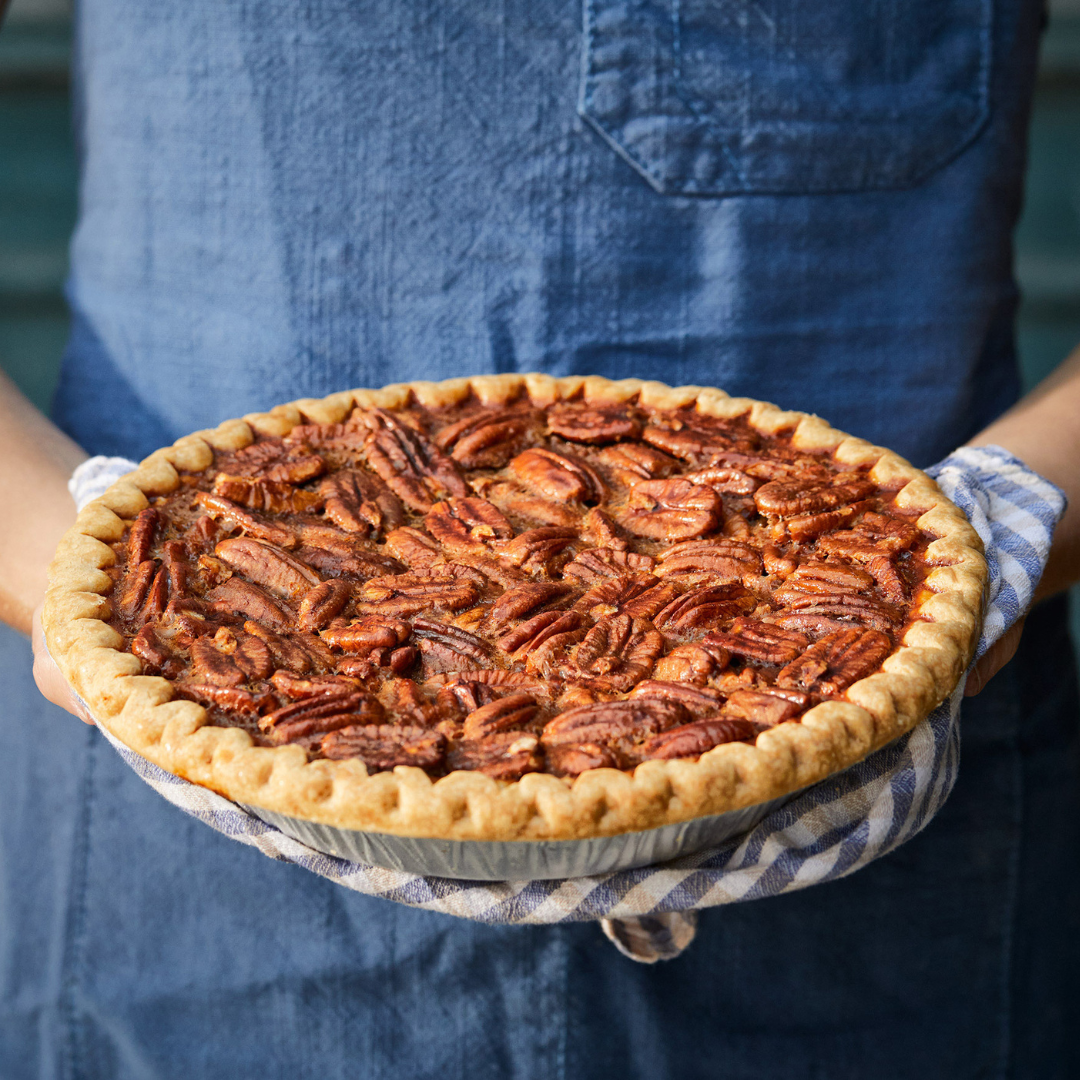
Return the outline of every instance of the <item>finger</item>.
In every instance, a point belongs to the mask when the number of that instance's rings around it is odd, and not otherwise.
[[[32,639],[34,656],[33,673],[38,689],[46,699],[90,724],[95,723],[89,712],[74,692],[53,660],[46,647],[41,622],[41,607],[33,612]]]
[[[965,684],[964,697],[976,696],[989,682],[1015,655],[1023,632],[1025,620],[1021,619],[998,640],[977,663],[969,675]]]

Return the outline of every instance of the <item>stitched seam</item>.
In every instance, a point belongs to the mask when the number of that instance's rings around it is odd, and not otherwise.
[[[78,812],[71,865],[70,904],[66,920],[59,1008],[61,1075],[70,1080],[90,1075],[80,1070],[86,1059],[79,1053],[86,1048],[85,1018],[76,1004],[76,994],[83,980],[84,942],[86,919],[91,808],[92,804],[96,730],[90,726],[86,730],[86,765],[77,799]]]
[[[1005,1080],[1011,1075],[1011,1063],[1013,1048],[1012,1025],[1013,988],[1012,983],[1016,925],[1018,914],[1019,876],[1024,815],[1024,786],[1023,765],[1017,733],[1011,741],[1015,790],[1014,814],[1010,824],[1015,833],[1015,841],[1009,854],[1006,897],[1007,913],[1003,934],[1001,983],[999,1006],[1001,1026],[998,1075]]]

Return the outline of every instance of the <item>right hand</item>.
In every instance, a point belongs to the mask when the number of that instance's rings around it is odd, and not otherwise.
[[[94,721],[89,712],[79,700],[53,660],[46,647],[41,618],[42,608],[40,605],[33,611],[31,636],[34,656],[33,673],[38,688],[46,699],[78,717],[86,723],[93,725]]]

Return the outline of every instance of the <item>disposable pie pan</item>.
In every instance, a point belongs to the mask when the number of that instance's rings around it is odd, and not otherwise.
[[[793,798],[795,794],[727,812],[620,835],[570,840],[504,841],[444,840],[338,828],[249,805],[243,808],[296,840],[323,853],[343,859],[426,876],[483,881],[563,879],[590,876],[654,865],[716,846],[753,828],[774,810]]]

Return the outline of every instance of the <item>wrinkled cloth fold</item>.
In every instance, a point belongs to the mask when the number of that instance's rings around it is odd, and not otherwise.
[[[473,882],[421,876],[337,859],[304,845],[217,794],[163,771],[103,732],[131,768],[169,802],[213,828],[276,859],[291,862],[358,892],[425,909],[490,923],[553,923],[596,920],[621,953],[646,964],[677,956],[694,940],[698,909],[781,894],[845,876],[895,849],[922,829],[946,802],[959,768],[961,687],[912,731],[848,769],[812,787],[767,816],[752,830],[717,847],[659,865],[583,878],[548,881]],[[965,512],[984,543],[989,569],[986,609],[976,658],[980,657],[1028,610],[1047,560],[1053,532],[1065,509],[1064,493],[999,447],[962,448],[929,470],[949,497]],[[135,465],[124,458],[92,458],[76,470],[68,486],[80,508]]]

